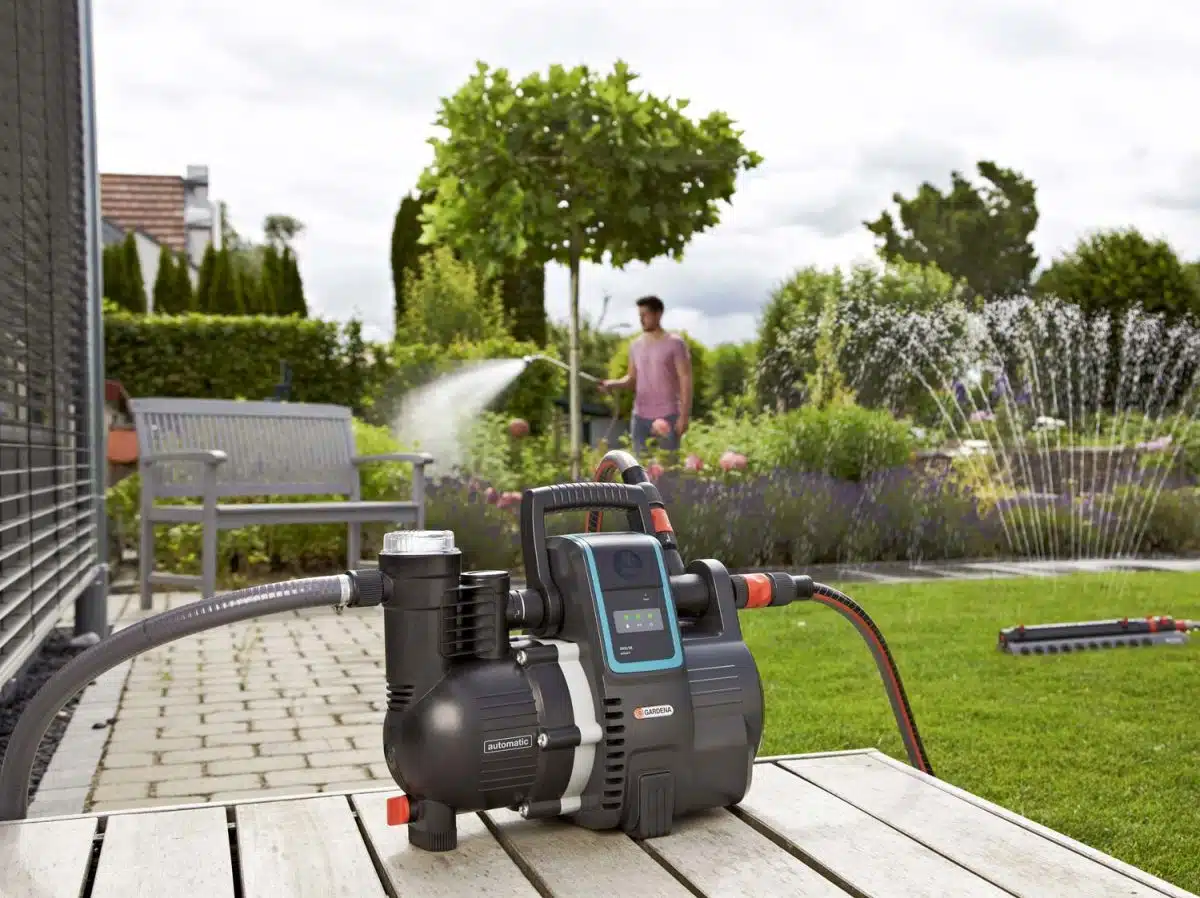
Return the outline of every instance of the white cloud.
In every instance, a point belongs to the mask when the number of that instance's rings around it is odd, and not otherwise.
[[[1200,125],[1187,103],[1200,92],[1200,8],[1173,0],[1035,3],[1030,0],[919,0],[901,5],[878,0],[739,0],[630,0],[577,2],[448,0],[441,4],[388,4],[373,0],[212,0],[199,6],[135,0],[104,0],[95,11],[101,169],[180,174],[189,162],[210,165],[213,195],[228,202],[238,228],[249,232],[270,212],[292,213],[306,223],[301,264],[312,306],[323,316],[361,318],[375,335],[391,332],[389,237],[395,208],[430,157],[426,143],[440,97],[454,90],[478,59],[522,73],[558,62],[607,68],[620,56],[642,74],[646,90],[689,97],[697,114],[720,107],[736,119],[766,164],[743,183],[720,227],[696,240],[683,263],[664,261],[619,272],[587,268],[582,279],[582,306],[595,315],[606,291],[614,297],[610,320],[632,320],[632,299],[652,291],[668,302],[670,326],[685,328],[707,342],[746,338],[769,288],[800,265],[842,263],[871,254],[871,240],[860,221],[877,215],[895,191],[910,194],[923,179],[946,184],[953,166],[970,172],[979,157],[1020,169],[1038,184],[1041,221],[1034,237],[1045,260],[1094,227],[1134,225],[1167,238],[1188,258],[1200,257]],[[548,311],[559,318],[567,311],[565,272],[549,272]]]

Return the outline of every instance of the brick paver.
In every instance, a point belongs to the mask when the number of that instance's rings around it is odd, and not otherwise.
[[[393,783],[383,761],[381,730],[385,706],[382,617],[377,608],[339,614],[325,610],[271,616],[187,638],[133,659],[115,718],[85,808],[94,811],[383,786]],[[123,627],[145,615],[132,602],[117,624]],[[171,594],[165,599],[170,608],[195,600],[194,594]],[[164,596],[156,596],[154,614],[164,608]]]

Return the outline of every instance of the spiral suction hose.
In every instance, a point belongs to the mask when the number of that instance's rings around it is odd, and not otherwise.
[[[27,816],[29,785],[39,745],[59,711],[94,679],[121,663],[141,653],[194,634],[268,614],[327,606],[339,609],[381,603],[388,583],[377,571],[363,571],[251,587],[192,603],[147,618],[116,632],[79,655],[58,671],[32,698],[11,734],[0,771],[0,821],[22,820]]]

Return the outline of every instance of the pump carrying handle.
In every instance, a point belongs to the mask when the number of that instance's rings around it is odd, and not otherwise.
[[[525,489],[523,494],[520,513],[523,557],[527,587],[536,591],[546,599],[546,618],[535,635],[548,635],[554,632],[561,620],[562,604],[550,576],[546,541],[545,516],[552,512],[601,508],[626,511],[631,530],[647,534],[655,533],[649,495],[640,485],[584,481]]]

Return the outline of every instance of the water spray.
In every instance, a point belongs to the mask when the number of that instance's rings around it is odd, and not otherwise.
[[[640,840],[669,835],[679,819],[704,809],[735,807],[748,793],[764,729],[764,692],[756,662],[742,635],[738,613],[810,600],[829,606],[854,624],[875,657],[913,766],[931,773],[893,658],[876,626],[853,599],[808,577],[784,572],[733,574],[717,559],[682,560],[661,494],[629,453],[606,454],[595,480],[526,489],[519,512],[526,587],[513,589],[508,571],[466,571],[452,531],[397,531],[386,534],[377,568],[242,589],[160,613],[114,633],[71,660],[34,695],[13,732],[0,771],[0,821],[26,818],[30,777],[41,741],[62,707],[93,680],[127,659],[187,636],[268,614],[318,607],[382,607],[387,706],[379,749],[402,794],[385,800],[388,824],[406,826],[409,843],[426,851],[450,851],[457,846],[457,815],[510,807],[526,818],[564,818],[589,830],[621,830]],[[622,532],[547,534],[545,519],[552,512],[600,509],[622,512],[629,526]],[[624,482],[602,482],[617,470]]]
[[[569,372],[569,366],[561,361],[542,354],[524,356],[522,360],[527,366],[538,360],[544,361],[557,366]],[[580,377],[597,384],[601,384],[602,380],[581,370],[577,373]]]

